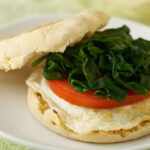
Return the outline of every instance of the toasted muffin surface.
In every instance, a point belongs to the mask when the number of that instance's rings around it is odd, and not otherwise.
[[[91,142],[109,143],[114,142],[123,141],[136,138],[144,135],[150,133],[149,126],[150,116],[150,100],[149,98],[135,104],[111,109],[95,109],[82,107],[71,104],[59,98],[54,97],[52,93],[41,74],[39,70],[31,74],[27,81],[27,85],[31,88],[29,88],[29,95],[33,95],[37,98],[34,100],[35,98],[31,98],[31,96],[28,96],[29,106],[31,100],[33,103],[38,100],[38,110],[40,107],[40,111],[36,110],[40,113],[42,113],[44,118],[52,121],[52,124],[49,122],[46,126],[50,127],[53,124],[58,124],[67,132],[76,133],[74,134],[79,135],[74,139],[83,140],[84,142],[84,138],[80,139],[78,136],[83,135],[89,135],[89,139],[85,140]],[[95,139],[95,141],[91,140],[92,136],[98,135],[102,138],[106,133],[110,141],[100,139],[99,141]],[[34,114],[32,106],[29,107]],[[70,133],[66,133],[69,135],[63,135],[69,137]],[[49,113],[52,113],[56,115],[51,115]],[[40,103],[38,98],[42,101]],[[90,139],[90,134],[92,135]],[[53,116],[53,120],[51,117]],[[144,132],[143,130],[144,127]]]

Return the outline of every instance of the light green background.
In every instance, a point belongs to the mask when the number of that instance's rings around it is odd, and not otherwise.
[[[124,17],[142,22],[146,24],[150,25],[150,0],[0,0],[0,24],[3,24],[12,21],[25,18],[31,16],[37,16],[47,14],[59,13],[70,12],[78,12],[85,9],[90,8],[95,8],[103,10],[107,12],[111,15],[120,16],[120,17]]]
[[[150,0],[0,0],[0,25],[9,23],[10,22],[20,19],[24,19],[24,18],[42,15],[52,14],[57,13],[61,13],[78,12],[88,8],[94,8],[102,10],[108,13],[113,16],[123,17],[143,23],[147,25],[150,25]],[[0,150],[31,150],[31,149],[14,143],[6,139],[1,137],[0,140]]]

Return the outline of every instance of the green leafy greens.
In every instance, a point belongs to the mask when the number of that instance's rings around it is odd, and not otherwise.
[[[128,94],[127,90],[129,89],[137,94],[141,94],[146,95],[150,88],[150,41],[145,40],[141,38],[135,40],[131,37],[129,28],[125,25],[121,27],[116,29],[109,29],[101,32],[97,32],[91,37],[83,40],[72,47],[67,48],[64,53],[50,53],[47,55],[41,57],[34,62],[33,61],[33,66],[36,66],[44,60],[46,60],[43,71],[43,75],[46,79],[51,80],[64,80],[62,74],[66,75],[66,78],[71,84],[74,89],[81,93],[88,91],[95,91],[94,95],[97,97],[105,97],[109,99],[112,98],[119,103],[123,102],[127,98]]]

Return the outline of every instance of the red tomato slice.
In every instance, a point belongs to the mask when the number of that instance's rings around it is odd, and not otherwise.
[[[109,101],[105,98],[98,98],[94,96],[94,91],[84,92],[86,93],[80,93],[74,90],[70,83],[66,80],[63,81],[59,80],[47,80],[47,82],[53,92],[59,97],[72,104],[85,107],[94,108],[111,108],[118,107],[131,104],[136,103],[143,100],[149,96],[150,96],[150,91],[147,96],[141,95],[137,95],[134,93],[130,91],[128,91],[129,96],[126,98],[125,102],[121,103],[118,103],[112,99]]]

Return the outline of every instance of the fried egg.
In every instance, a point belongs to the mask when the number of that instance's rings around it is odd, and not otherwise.
[[[56,110],[65,126],[73,131],[77,133],[88,133],[94,130],[98,130],[109,131],[124,129],[130,129],[136,126],[141,122],[145,120],[150,120],[150,98],[145,99],[140,102],[130,105],[123,106],[111,109],[96,109],[83,107],[75,105],[72,104],[57,96],[50,88],[45,79],[42,75],[42,71],[40,70],[36,70],[38,71],[33,72],[28,79],[27,78],[26,84],[40,94],[41,94],[42,97],[48,104],[51,109]]]

